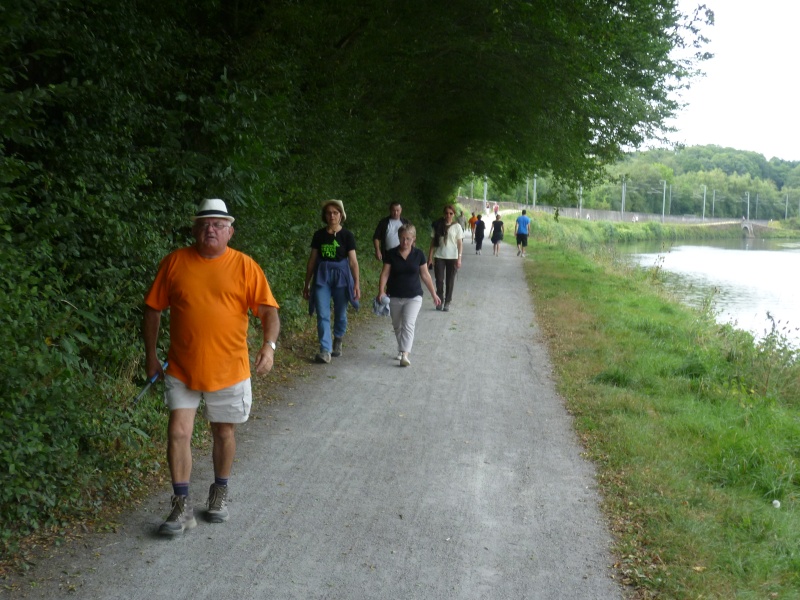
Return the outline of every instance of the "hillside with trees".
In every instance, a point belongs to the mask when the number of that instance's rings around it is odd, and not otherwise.
[[[767,161],[763,155],[754,152],[709,145],[677,148],[672,150],[660,149],[628,153],[618,161],[606,166],[600,179],[584,184],[580,192],[578,183],[543,172],[537,176],[537,202],[549,206],[572,207],[578,206],[580,193],[583,208],[619,211],[622,207],[622,185],[625,181],[625,211],[657,214],[684,215],[739,219],[743,216],[759,220],[790,220],[795,224],[800,213],[800,161],[786,161],[775,158]],[[508,194],[496,190],[493,199],[533,203],[532,188],[517,184]]]

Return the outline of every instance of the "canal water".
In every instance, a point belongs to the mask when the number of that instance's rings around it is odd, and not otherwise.
[[[771,329],[770,315],[774,318],[779,328],[795,347],[800,347],[800,241],[743,239],[676,244],[667,247],[659,243],[633,244],[618,247],[619,252],[630,256],[634,263],[647,268],[660,267],[665,273],[668,288],[675,296],[688,305],[701,307],[710,300],[719,323],[730,323],[761,338]]]

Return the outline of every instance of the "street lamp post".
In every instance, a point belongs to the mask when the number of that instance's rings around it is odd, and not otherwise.
[[[662,209],[662,223],[663,223],[665,219],[666,199],[666,188],[667,184],[666,180],[661,180],[661,183],[663,183]]]
[[[714,218],[715,210],[715,200],[716,190],[713,190],[712,201],[712,219]]]
[[[750,208],[750,195],[749,191],[746,192],[747,202],[747,219],[749,222],[750,218],[749,214]]]
[[[534,178],[533,197],[533,202],[532,206],[534,210],[536,206],[537,192],[537,174],[534,174]]]

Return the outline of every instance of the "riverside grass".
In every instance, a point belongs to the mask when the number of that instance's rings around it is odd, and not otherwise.
[[[586,242],[608,236],[609,224],[592,225],[536,216],[525,269],[540,325],[547,339],[559,384],[589,457],[596,465],[606,514],[615,537],[620,577],[638,598],[800,598],[800,412],[800,371],[796,354],[776,330],[758,345],[749,334],[716,324],[710,311],[699,312],[678,304],[658,289],[658,271],[645,271],[616,264],[613,249]]]

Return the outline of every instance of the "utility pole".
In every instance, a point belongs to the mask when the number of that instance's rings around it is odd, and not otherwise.
[[[621,200],[621,215],[625,216],[624,215],[625,209],[626,187],[626,177],[623,173],[622,179]]]
[[[713,190],[712,201],[712,219],[714,218],[715,208],[715,200],[716,190]]]
[[[579,184],[579,218],[582,218],[582,184]]]
[[[665,218],[666,198],[666,188],[667,184],[666,180],[661,180],[661,183],[663,183],[662,207],[662,222],[663,224]]]
[[[702,219],[704,222],[705,218],[706,196],[707,191],[707,187],[704,183],[703,188],[704,186],[703,200]]]
[[[485,175],[484,180],[484,189],[483,206],[483,210],[485,214],[487,204],[488,181],[488,176]]]
[[[526,199],[525,204],[526,208],[529,202],[529,191],[530,179],[528,178],[526,178]]]
[[[670,183],[669,190],[669,198],[667,210],[667,213],[671,215],[671,206],[672,190],[672,186]]]
[[[535,211],[537,196],[537,174],[534,174],[534,178],[533,197],[533,208]]]
[[[746,192],[747,202],[747,219],[749,222],[750,218],[749,216],[750,206],[750,195],[749,191]]]

